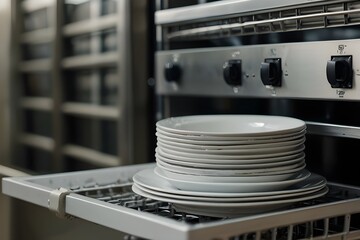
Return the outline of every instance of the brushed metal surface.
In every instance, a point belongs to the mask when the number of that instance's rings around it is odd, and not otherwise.
[[[214,48],[208,49],[195,49],[164,51],[159,51],[156,56],[156,65],[157,93],[161,95],[184,95],[239,97],[284,98],[313,99],[354,100],[360,100],[360,90],[356,83],[360,80],[360,69],[359,65],[360,51],[360,40],[343,40],[341,41],[330,41],[280,44],[271,44],[247,46]],[[353,70],[354,76],[352,89],[335,89],[331,87],[326,78],[326,65],[331,56],[353,55]],[[282,58],[282,87],[265,87],[260,78],[260,64],[267,58]],[[237,87],[228,86],[223,79],[222,66],[229,59],[242,59],[242,85]],[[182,77],[178,83],[166,81],[163,73],[164,65],[168,62],[176,62],[182,69]]]
[[[156,12],[155,17],[155,23],[162,25],[185,21],[195,20],[197,19],[213,17],[249,12],[290,6],[309,3],[322,2],[320,1],[326,2],[323,0],[275,0],[271,1],[255,0],[250,1],[248,0],[232,0],[230,1],[219,1],[211,3],[192,6],[183,7],[174,9],[169,9]]]

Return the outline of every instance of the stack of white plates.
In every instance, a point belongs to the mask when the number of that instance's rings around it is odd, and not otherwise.
[[[296,202],[314,198],[324,195],[327,191],[325,179],[318,175],[310,173],[306,168],[304,149],[306,127],[305,122],[294,118],[275,116],[251,115],[204,115],[171,118],[162,120],[157,123],[157,140],[156,157],[157,165],[155,169],[141,171],[134,176],[133,190],[140,195],[159,200],[173,203],[177,210],[212,216],[236,216],[268,211],[284,207]]]

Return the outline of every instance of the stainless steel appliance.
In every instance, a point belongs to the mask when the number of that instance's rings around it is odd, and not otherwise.
[[[157,111],[157,118],[194,114],[225,113],[246,113],[293,116],[307,121],[306,161],[310,170],[324,175],[329,181],[330,192],[324,197],[311,201],[302,202],[285,210],[239,218],[216,218],[175,211],[171,204],[144,198],[133,193],[130,188],[133,174],[142,169],[153,167],[153,163],[115,168],[21,178],[7,178],[3,180],[3,193],[48,208],[63,218],[80,218],[145,239],[176,239],[180,240],[217,239],[360,239],[360,181],[356,165],[360,135],[359,120],[355,110],[359,108],[360,93],[357,84],[360,78],[360,44],[358,27],[360,22],[360,1],[288,0],[263,1],[259,0],[213,1],[158,1],[158,10],[155,16],[158,49],[155,58]]]

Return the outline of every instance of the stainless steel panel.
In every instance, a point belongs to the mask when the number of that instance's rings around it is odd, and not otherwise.
[[[359,127],[349,126],[340,125],[324,123],[312,122],[308,121],[306,122],[307,128],[307,133],[311,134],[327,136],[343,137],[356,139],[360,139],[360,129]]]
[[[342,9],[339,11],[332,11],[328,6],[317,9],[321,12],[301,14],[297,13],[302,9],[293,9],[293,16],[285,17],[274,17],[269,14],[267,19],[261,20],[256,20],[259,16],[255,15],[247,17],[252,19],[249,21],[234,23],[226,23],[203,27],[199,26],[195,26],[189,29],[173,31],[167,34],[166,38],[170,39],[183,38],[209,38],[224,35],[233,35],[237,36],[242,35],[252,35],[276,32],[297,31],[301,30],[337,27],[348,25],[355,25],[359,24],[359,20],[358,15],[360,11],[359,9],[353,9],[353,6],[348,7],[352,10],[346,10]],[[283,12],[278,12],[278,16],[282,16]],[[337,21],[330,21],[331,18],[337,19]],[[327,12],[324,12],[323,8],[327,8]]]
[[[175,50],[158,52],[156,56],[156,67],[157,93],[163,95],[186,95],[209,96],[250,97],[275,98],[329,99],[340,100],[360,100],[360,88],[356,85],[360,78],[360,69],[359,65],[360,51],[360,40],[344,40],[342,41],[330,41],[299,43],[277,44],[201,49]],[[331,57],[340,55],[353,55],[353,87],[349,89],[331,88],[326,76],[326,64]],[[260,64],[267,58],[282,58],[282,87],[265,87],[260,78]],[[224,63],[231,59],[242,59],[242,77],[243,81],[241,86],[233,87],[225,83],[222,70]],[[179,83],[166,81],[164,75],[164,65],[169,62],[177,63],[182,68],[182,75]]]
[[[256,0],[249,1],[249,0],[232,0],[228,1],[219,1],[211,3],[185,7],[180,8],[157,11],[155,14],[155,23],[158,25],[163,25],[186,21],[190,21],[197,20],[203,18],[207,18],[242,13],[246,13],[254,11],[284,7],[303,4],[307,3],[326,2],[323,0],[274,0],[270,1]]]

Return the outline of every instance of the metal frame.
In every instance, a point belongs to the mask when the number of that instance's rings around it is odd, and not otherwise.
[[[119,97],[118,98],[118,108],[119,114],[124,117],[118,120],[118,141],[121,146],[120,155],[125,164],[128,164],[129,159],[133,158],[132,153],[134,138],[132,134],[133,122],[133,118],[131,117],[133,114],[132,107],[133,109],[133,102],[130,97],[132,87],[128,79],[132,79],[131,63],[133,61],[131,53],[131,48],[134,46],[131,44],[130,25],[131,4],[130,6],[130,0],[118,1],[118,9],[119,16],[118,20],[119,24],[117,28],[117,32],[118,36],[123,36],[118,38],[118,49],[119,53],[118,64],[118,73],[120,80],[118,84]]]
[[[51,202],[52,209],[64,210],[67,218],[75,217],[87,220],[113,229],[144,238],[164,240],[170,237],[175,240],[226,239],[261,239],[262,234],[269,232],[274,240],[277,234],[285,234],[280,231],[285,228],[287,239],[291,239],[297,225],[310,223],[309,231],[313,228],[313,224],[319,221],[323,223],[323,232],[315,237],[316,234],[309,232],[305,239],[332,239],[343,238],[355,239],[360,237],[360,228],[350,228],[351,216],[360,213],[360,188],[329,183],[329,187],[333,189],[330,194],[318,203],[305,202],[295,208],[251,216],[226,219],[216,218],[218,219],[204,218],[200,224],[191,224],[184,221],[175,220],[182,217],[186,218],[186,213],[172,213],[171,206],[168,218],[154,212],[140,210],[147,207],[147,200],[128,192],[131,196],[129,202],[124,205],[114,204],[108,200],[118,195],[117,191],[131,186],[131,178],[137,172],[146,168],[153,168],[155,164],[143,164],[130,166],[96,170],[29,177],[11,178],[3,178],[3,192],[7,195],[21,199],[43,207],[49,208],[48,201],[57,201],[53,194],[58,195],[58,188],[61,186],[65,195],[63,199],[64,209],[59,209]],[[342,230],[332,234],[329,228],[329,223],[332,219],[340,216],[344,218]],[[100,191],[111,192],[110,198],[93,198],[92,194]],[[149,201],[149,208],[160,206],[168,206],[164,203]],[[125,189],[124,196],[127,194]]]

